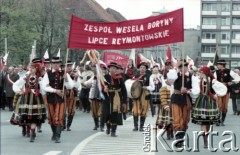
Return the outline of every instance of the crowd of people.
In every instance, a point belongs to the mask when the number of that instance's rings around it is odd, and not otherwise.
[[[1,97],[0,101],[1,109],[6,111],[6,106],[12,112],[11,123],[22,127],[22,135],[30,138],[30,142],[34,142],[36,135],[35,130],[42,133],[41,124],[47,120],[52,130],[52,135],[51,140],[60,143],[61,133],[64,130],[71,131],[71,126],[76,110],[79,109],[87,113],[92,113],[93,122],[94,126],[93,130],[106,131],[106,134],[117,138],[116,130],[118,125],[122,125],[128,114],[133,115],[133,131],[144,131],[144,124],[149,111],[151,111],[152,116],[157,115],[156,125],[161,129],[166,129],[167,139],[175,138],[180,141],[176,145],[176,147],[182,147],[183,143],[182,139],[187,131],[190,120],[194,123],[200,125],[203,134],[204,148],[208,147],[207,134],[211,125],[224,126],[228,110],[229,97],[232,98],[233,115],[240,115],[240,83],[239,70],[233,70],[227,69],[225,60],[219,60],[216,66],[201,66],[198,68],[194,66],[190,66],[186,60],[179,60],[175,65],[169,60],[165,61],[164,67],[160,68],[160,64],[143,62],[134,67],[134,60],[129,59],[128,66],[121,66],[116,62],[112,62],[107,65],[101,61],[80,61],[77,67],[69,59],[62,67],[62,61],[60,57],[52,57],[51,61],[48,59],[44,59],[37,58],[33,59],[29,68],[24,70],[21,65],[7,67],[3,65],[0,75],[0,93]],[[102,75],[98,74],[100,69]],[[103,76],[102,81],[99,77]],[[87,57],[86,53],[83,57]]]

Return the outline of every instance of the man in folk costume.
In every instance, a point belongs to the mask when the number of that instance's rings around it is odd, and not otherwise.
[[[163,70],[163,75],[165,80],[167,78],[167,74],[169,70],[173,68],[173,64],[172,64],[171,60],[167,59],[164,64],[165,66]]]
[[[105,122],[107,127],[106,134],[110,134],[110,128],[111,130],[111,135],[112,137],[116,137],[116,133],[117,125],[122,125],[119,123],[122,123],[122,117],[119,117],[122,115],[120,109],[121,111],[121,106],[125,104],[126,107],[127,99],[127,95],[126,88],[121,76],[117,75],[116,76],[116,72],[119,67],[118,63],[112,62],[108,65],[109,70],[109,74],[107,74],[103,77],[106,79],[104,89],[104,95],[105,99],[103,102],[103,113]]]
[[[177,73],[174,69],[170,69],[167,74],[167,78],[163,83],[161,88],[160,91],[161,107],[160,112],[157,118],[156,125],[157,123],[158,128],[162,129],[164,127],[167,132],[167,138],[169,141],[172,137],[173,139],[173,129],[172,125],[173,121],[171,109],[171,105],[170,100],[171,102],[171,97],[174,91],[174,87],[173,86],[174,82],[178,77]]]
[[[52,60],[52,70],[46,73],[45,74],[42,81],[43,89],[47,92],[48,112],[48,122],[51,126],[51,127],[53,134],[52,138],[55,142],[56,143],[60,143],[61,129],[62,125],[63,127],[64,108],[63,87],[64,85],[68,89],[72,89],[72,83],[71,79],[68,74],[66,74],[62,71],[60,69],[61,62],[60,57],[53,57]]]
[[[217,65],[218,70],[214,73],[214,77],[219,81],[225,85],[226,85],[228,89],[228,93],[225,95],[220,97],[220,96],[217,97],[217,101],[219,109],[219,111],[221,114],[222,115],[221,126],[225,126],[224,122],[225,120],[228,108],[229,97],[230,87],[232,83],[231,82],[231,78],[236,79],[234,80],[238,80],[240,79],[238,75],[231,70],[226,68],[226,61],[224,60],[218,60]],[[219,125],[218,123],[217,125]]]
[[[143,62],[138,65],[139,71],[140,74],[135,76],[133,80],[137,80],[141,82],[143,87],[142,88],[142,92],[141,96],[137,99],[133,99],[133,108],[132,112],[133,112],[134,123],[134,127],[133,131],[138,131],[138,125],[139,115],[140,117],[140,127],[139,131],[144,131],[143,128],[145,122],[146,116],[147,118],[147,113],[149,109],[150,100],[151,96],[150,95],[150,91],[153,91],[155,88],[153,81],[154,80],[150,80],[150,75],[146,73],[146,72],[148,68],[148,64],[144,62]]]
[[[95,126],[94,126],[93,130],[97,130],[99,127],[99,117],[101,120],[100,127],[100,131],[104,131],[104,123],[102,115],[102,99],[100,93],[99,84],[100,84],[97,78],[96,64],[92,63],[91,62],[91,66],[93,73],[94,71],[94,76],[90,79],[83,83],[83,85],[89,88],[90,88],[89,97],[91,105],[92,116],[94,121]]]
[[[67,131],[71,131],[70,127],[72,123],[74,115],[75,115],[75,109],[77,97],[78,89],[80,86],[80,79],[78,77],[78,72],[77,74],[75,67],[74,69],[73,64],[69,59],[65,65],[67,66],[66,71],[70,76],[74,83],[73,84],[73,88],[69,89],[65,88],[64,94],[65,96],[65,113],[63,123],[64,123],[63,126],[62,130],[65,130],[63,129],[67,128]]]
[[[45,73],[50,71],[51,69],[51,65],[50,60],[47,53],[47,57],[46,58],[46,53],[45,53],[44,57],[41,62],[40,58],[38,61],[33,61],[36,63],[40,63],[38,64],[42,63],[42,75],[43,77]],[[47,107],[47,101],[46,92],[42,89],[41,88],[41,92],[45,106]],[[37,132],[41,133],[42,132],[42,128],[40,127],[42,127],[41,123],[39,124],[37,124]]]
[[[197,78],[188,72],[188,63],[184,60],[185,61],[180,60],[182,61],[178,61],[177,66],[179,70],[178,77],[175,81],[174,84],[174,92],[172,95],[171,100],[171,104],[173,120],[173,129],[176,133],[176,138],[178,141],[178,143],[176,143],[176,147],[182,147],[183,142],[182,138],[184,137],[185,133],[188,128],[188,124],[190,120],[191,102],[190,94],[197,95],[198,95],[200,91],[199,88],[199,84]],[[184,76],[184,82],[183,79],[183,74]]]

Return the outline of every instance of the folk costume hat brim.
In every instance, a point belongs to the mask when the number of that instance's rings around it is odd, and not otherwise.
[[[218,64],[220,64],[225,65],[226,63],[226,61],[221,59],[222,60],[218,60],[217,63]]]
[[[48,59],[44,59],[44,63],[50,63],[50,59],[46,58]]]
[[[146,62],[142,62],[136,67],[140,68],[141,66],[145,66],[147,70],[148,68],[148,64]]]
[[[183,66],[181,65],[188,66],[188,62],[186,62],[185,58],[182,62],[182,60],[179,60],[177,63],[177,67],[179,68]]]
[[[52,59],[52,63],[61,63],[63,61],[59,58],[61,57],[53,57]]]
[[[65,65],[73,65],[73,62],[70,60],[69,59]]]
[[[110,62],[110,65],[109,63],[108,68],[112,67],[116,67],[118,70],[119,66],[116,62]]]
[[[34,58],[33,60],[32,58],[32,63],[42,63],[40,59],[38,58]]]

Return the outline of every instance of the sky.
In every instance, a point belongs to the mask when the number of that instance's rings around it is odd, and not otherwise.
[[[153,11],[159,11],[164,8],[170,12],[176,10],[180,8],[184,8],[184,27],[187,28],[197,28],[198,25],[200,25],[200,1],[202,0],[96,0],[104,9],[109,8],[111,8],[117,11],[122,14],[125,18],[129,20],[132,19],[139,19],[151,16]]]

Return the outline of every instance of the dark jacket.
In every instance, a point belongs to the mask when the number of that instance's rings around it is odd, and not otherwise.
[[[13,84],[12,82],[16,82],[19,78],[19,75],[15,73],[11,73],[13,74],[7,74],[5,78],[5,85],[4,89],[5,91],[6,97],[14,97],[15,94],[12,88]]]
[[[240,91],[240,86],[240,82],[236,84],[232,84],[230,87],[230,97],[234,99],[240,99],[240,92],[239,93],[236,93],[233,91],[238,90]]]

